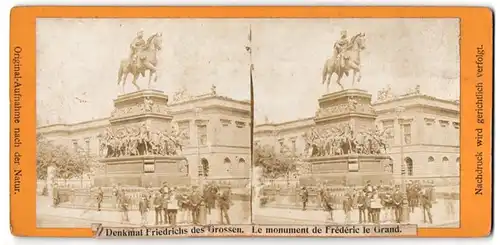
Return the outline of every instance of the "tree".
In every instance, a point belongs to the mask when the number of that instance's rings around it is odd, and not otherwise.
[[[48,172],[47,174],[47,169],[53,162],[54,153],[53,150],[54,148],[52,144],[48,142],[44,136],[41,133],[37,133],[36,139],[37,167],[37,179],[42,180],[46,180],[47,178]]]
[[[286,177],[288,181],[291,174],[297,171],[297,162],[298,158],[290,151],[286,147],[278,153],[275,150],[273,146],[266,145],[262,146],[257,144],[254,148],[253,155],[254,166],[258,167],[262,167],[264,177],[274,179],[281,177]]]

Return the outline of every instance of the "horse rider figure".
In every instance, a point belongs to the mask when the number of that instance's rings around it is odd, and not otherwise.
[[[141,31],[137,32],[137,36],[133,39],[130,45],[131,52],[130,55],[130,63],[138,69],[141,67],[142,62],[141,62],[143,57],[139,57],[139,53],[146,48],[146,42],[143,37],[144,37],[144,30],[139,30]],[[145,74],[144,71],[141,71],[141,75],[144,77]]]
[[[132,60],[134,56],[135,56],[146,47],[146,42],[143,37],[144,37],[144,33],[141,29],[138,33],[137,31],[137,36],[133,39],[130,45],[131,52],[130,57],[131,61]]]
[[[337,41],[335,42],[334,47],[334,56],[339,64],[338,69],[343,69],[345,66],[346,59],[347,59],[344,55],[344,54],[347,49],[349,42],[349,40],[347,36],[347,32],[348,31],[345,30],[341,31],[341,38]],[[348,71],[345,71],[346,75],[347,77],[348,75]],[[340,70],[339,73],[340,75]]]

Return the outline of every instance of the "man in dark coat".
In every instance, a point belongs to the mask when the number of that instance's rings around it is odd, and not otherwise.
[[[429,219],[429,223],[432,224],[433,223],[432,218],[431,210],[432,206],[432,189],[430,188],[425,188],[425,189],[421,191],[421,196],[420,194],[421,200],[420,198],[423,212],[424,222],[425,223],[427,223],[427,218]]]
[[[307,189],[304,185],[301,189],[300,195],[302,203],[302,210],[306,210],[306,207],[308,202],[309,194]]]
[[[405,193],[401,192],[399,184],[398,186],[397,184],[394,192],[392,195],[393,204],[395,217],[396,222],[399,223],[401,222],[402,210],[402,205],[404,198],[404,194]]]
[[[103,191],[101,187],[99,187],[97,193],[96,199],[97,203],[97,211],[101,211],[101,206],[103,201],[104,195]]]
[[[220,212],[220,224],[224,224],[224,218],[226,221],[225,225],[226,224],[230,224],[230,220],[228,212],[232,204],[231,197],[231,189],[229,186],[228,188],[222,191],[220,191],[219,198],[218,197]]]
[[[163,211],[163,198],[159,191],[154,193],[153,201],[153,205],[155,212],[155,225],[159,225],[163,224],[162,209]]]
[[[366,194],[362,191],[364,190],[359,190],[357,197],[356,204],[357,202],[359,216],[358,220],[360,224],[368,222],[367,221],[367,212],[366,214],[367,206]]]
[[[148,219],[149,205],[149,201],[147,195],[148,194],[142,194],[139,203],[139,211],[141,215],[141,225],[145,226],[146,225],[148,224]]]
[[[192,192],[190,196],[190,200],[192,211],[191,209],[192,214],[192,218],[193,224],[198,225],[200,225],[200,209],[203,201],[203,197],[199,190],[197,186],[193,186],[192,188]]]
[[[58,207],[58,206],[60,202],[60,198],[58,185],[56,184],[53,185],[52,195],[53,201],[53,205],[54,207]]]

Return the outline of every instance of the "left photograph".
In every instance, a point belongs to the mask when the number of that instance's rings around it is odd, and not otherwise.
[[[249,46],[249,24],[244,20],[216,19],[54,19],[43,18],[36,21],[37,137],[37,196],[36,210],[37,228],[90,228],[92,224],[99,223],[105,226],[159,226],[251,223],[251,137],[252,121],[250,75],[251,53]]]

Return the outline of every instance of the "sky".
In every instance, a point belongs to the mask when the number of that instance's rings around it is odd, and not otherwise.
[[[366,90],[376,96],[377,91],[390,85],[394,93],[405,92],[419,83],[422,93],[446,99],[459,99],[459,23],[457,19],[315,19],[302,20],[278,20],[255,26],[255,47],[257,47],[255,61],[256,76],[254,86],[255,120],[257,124],[263,122],[265,117],[275,123],[313,116],[318,106],[317,98],[326,93],[326,87],[320,83],[324,62],[333,55],[333,44],[340,37],[341,30],[347,30],[349,37],[364,31],[366,38],[366,48],[361,54],[361,66],[362,78],[358,88]],[[341,81],[346,88],[350,87],[352,75]],[[333,74],[330,92],[340,89],[335,85],[336,78]]]
[[[262,123],[266,116],[273,122],[280,122],[313,116],[318,106],[317,99],[326,91],[321,82],[321,73],[324,63],[332,54],[333,44],[339,37],[341,30],[347,30],[349,37],[363,31],[366,36],[366,48],[361,55],[361,64],[362,79],[359,87],[374,94],[389,84],[394,92],[402,92],[419,84],[423,93],[446,99],[457,99],[459,95],[459,23],[457,19],[38,19],[37,25],[37,114],[42,123],[72,123],[110,116],[113,106],[112,101],[120,91],[116,84],[119,64],[129,53],[129,44],[139,30],[144,30],[145,38],[156,32],[163,32],[163,47],[159,54],[159,80],[154,86],[170,95],[184,87],[192,94],[208,93],[212,84],[216,85],[218,93],[235,99],[250,100],[250,87],[248,75],[249,56],[244,47],[248,44],[248,29],[252,26],[252,60],[254,64],[254,112],[256,123]],[[147,79],[138,80],[139,86],[146,87]],[[129,80],[126,93],[134,90]],[[75,97],[86,99],[88,103],[80,103]],[[342,83],[348,88],[350,77]],[[332,84],[331,91],[338,88]]]
[[[117,75],[120,62],[129,55],[129,46],[138,31],[142,29],[146,40],[152,33],[162,32],[162,49],[158,55],[158,63],[159,78],[154,87],[162,90],[170,95],[184,87],[193,95],[210,92],[212,84],[216,85],[218,94],[241,100],[250,100],[249,63],[249,56],[245,48],[248,42],[248,25],[239,20],[169,19],[38,19],[37,24],[37,112],[40,123],[72,123],[106,117],[110,116],[113,106],[113,99],[121,92],[117,85]],[[138,80],[139,87],[146,88],[148,79],[144,78]],[[135,91],[129,77],[126,87],[126,92]],[[84,98],[88,103],[80,103],[75,97]]]

